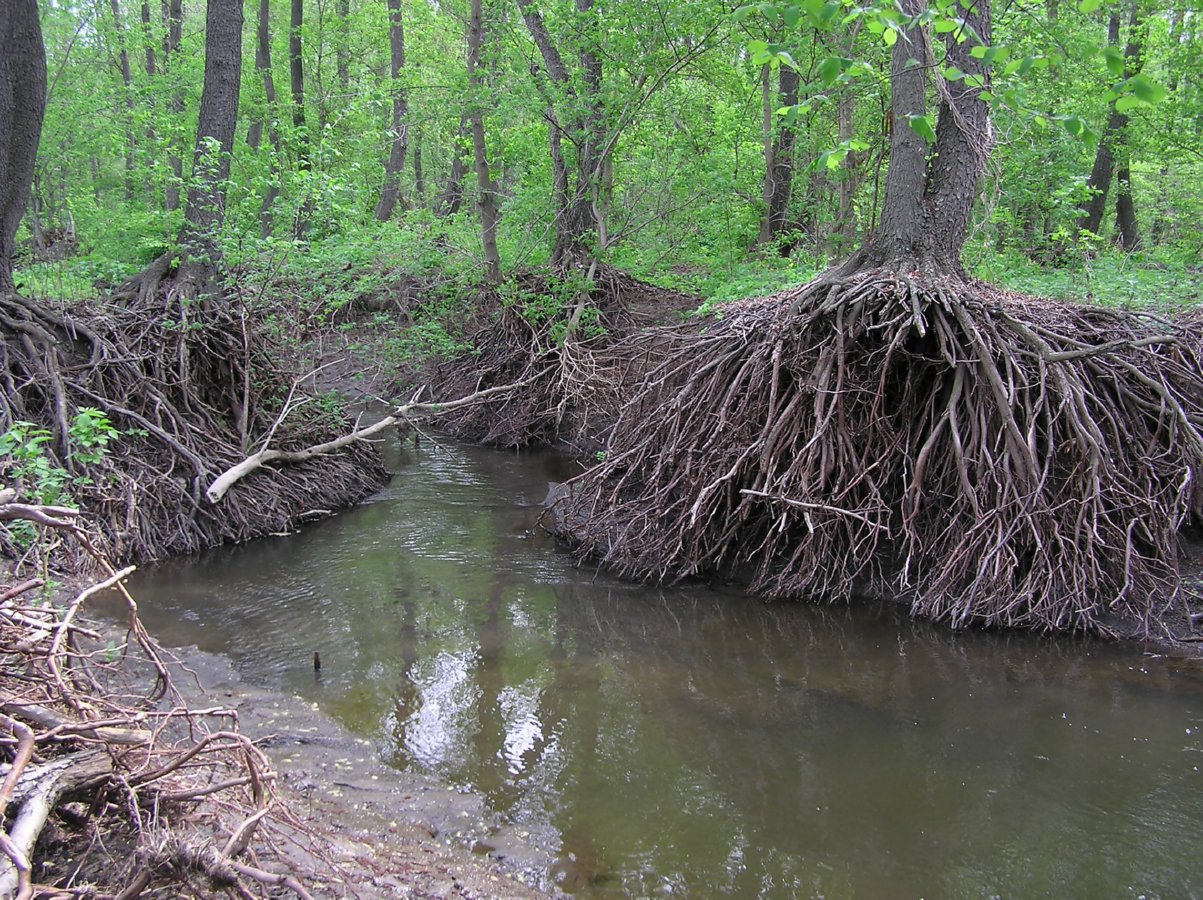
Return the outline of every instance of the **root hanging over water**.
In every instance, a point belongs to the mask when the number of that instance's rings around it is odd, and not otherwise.
[[[63,487],[99,529],[102,552],[116,561],[145,560],[288,530],[307,517],[351,504],[384,482],[385,473],[372,447],[363,444],[280,471],[266,470],[241,483],[218,508],[205,501],[205,490],[216,475],[266,445],[293,450],[331,439],[349,428],[340,413],[325,411],[287,371],[264,315],[241,297],[229,294],[199,295],[187,281],[171,281],[156,269],[124,294],[104,303],[65,305],[0,295],[0,350],[5,370],[0,389],[0,434],[22,421],[47,430],[52,439],[41,447],[51,467],[64,472]],[[120,434],[100,461],[87,460],[71,430],[80,409],[101,410]],[[43,489],[28,474],[22,488],[27,495]],[[4,476],[10,481],[17,472],[11,466]]]
[[[693,575],[734,574],[769,596],[838,599],[861,593],[902,596],[916,614],[953,623],[1145,634],[1178,598],[1178,533],[1199,497],[1195,478],[1203,458],[1203,389],[1199,341],[1182,329],[1150,315],[1072,306],[1013,295],[982,285],[873,270],[730,306],[722,319],[674,331],[659,364],[620,412],[603,462],[577,479],[560,515],[561,528],[583,553],[637,577],[669,581]]]

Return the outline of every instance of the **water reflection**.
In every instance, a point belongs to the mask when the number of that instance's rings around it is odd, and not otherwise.
[[[1186,895],[1197,886],[1203,813],[1199,776],[1203,698],[1199,671],[1097,643],[981,634],[956,635],[902,618],[890,609],[767,605],[696,587],[667,592],[629,585],[572,565],[533,527],[549,481],[565,477],[563,459],[427,446],[405,454],[393,483],[373,503],[296,536],[226,550],[162,567],[137,587],[151,628],[167,638],[230,654],[247,675],[317,700],[352,728],[376,738],[388,760],[478,788],[510,821],[553,832],[559,844],[553,875],[564,888],[586,895],[652,895],[672,891],[699,896],[1139,894]],[[312,652],[323,655],[323,681],[313,684]]]

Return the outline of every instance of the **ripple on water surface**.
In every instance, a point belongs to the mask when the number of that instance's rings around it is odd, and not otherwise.
[[[452,444],[405,452],[394,481],[369,503],[292,537],[265,540],[162,565],[136,584],[149,627],[167,640],[229,654],[247,678],[300,693],[377,742],[393,765],[424,770],[479,791],[514,827],[552,836],[558,858],[551,874],[564,888],[586,896],[649,896],[672,892],[701,896],[1190,896],[1203,882],[1203,785],[1200,780],[1203,685],[1196,669],[1095,642],[979,633],[954,634],[881,608],[763,604],[695,586],[665,591],[630,585],[576,565],[535,527],[548,483],[570,475],[570,464],[552,455],[500,453]],[[315,684],[310,660],[315,649],[323,656],[323,679]]]

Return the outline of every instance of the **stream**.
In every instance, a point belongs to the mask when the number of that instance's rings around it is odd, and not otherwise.
[[[553,860],[547,880],[580,897],[662,896],[1191,896],[1203,891],[1203,670],[1200,663],[1086,639],[968,632],[912,621],[893,606],[769,604],[696,584],[669,589],[628,584],[574,563],[536,525],[548,486],[575,471],[555,453],[508,453],[444,442],[418,448],[393,448],[389,486],[356,509],[293,534],[164,563],[136,575],[132,586],[150,631],[166,644],[224,654],[245,680],[310,702],[374,745],[386,763],[479,793],[500,822],[539,843]]]

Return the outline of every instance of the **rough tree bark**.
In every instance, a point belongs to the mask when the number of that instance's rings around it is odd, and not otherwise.
[[[225,184],[229,177],[231,152],[234,144],[240,87],[243,13],[241,0],[208,0],[206,15],[206,43],[204,78],[199,114],[197,138],[193,156],[192,176],[185,209],[185,221],[180,237],[181,257],[180,276],[182,281],[190,281],[201,290],[208,290],[216,276],[220,255],[216,237],[223,217],[225,200]]]
[[[419,207],[424,205],[426,200],[426,186],[423,161],[422,146],[422,134],[419,129],[416,137],[412,154],[415,184],[415,191]]]
[[[1091,192],[1078,223],[1080,230],[1098,234],[1101,229],[1116,165],[1116,151],[1123,153],[1129,117],[1118,110],[1116,103],[1112,101],[1106,129],[1099,143],[1087,186]],[[1133,2],[1130,7],[1128,40],[1124,50],[1124,79],[1130,78],[1141,71],[1143,34],[1145,30],[1138,3]],[[1114,11],[1109,18],[1108,41],[1111,46],[1118,45],[1120,38],[1120,13]]]
[[[467,65],[469,78],[470,102],[469,116],[478,186],[482,231],[482,243],[486,280],[493,284],[501,281],[499,252],[496,239],[498,215],[496,201],[496,186],[490,174],[483,120],[483,79],[481,73],[481,58],[483,39],[482,0],[472,0],[468,32],[468,50]]]
[[[45,54],[36,0],[5,0],[0,6],[0,46],[5,49],[0,55],[0,294],[13,291],[13,253],[16,232],[29,200],[46,99],[47,79]]]
[[[375,216],[378,221],[388,221],[392,216],[400,198],[400,173],[404,166],[409,144],[409,129],[408,90],[399,82],[405,66],[405,45],[403,15],[401,0],[387,0],[389,15],[390,60],[392,108],[390,153],[385,163],[385,178],[380,199],[375,210]]]
[[[864,268],[892,268],[896,270],[965,276],[960,259],[979,182],[988,160],[992,138],[988,104],[979,95],[984,88],[967,85],[965,81],[940,81],[940,102],[935,145],[929,162],[927,142],[909,124],[926,113],[927,74],[931,56],[926,29],[909,24],[894,46],[891,69],[893,132],[882,217],[878,229],[837,273],[846,275]],[[989,69],[970,54],[978,40],[958,40],[954,32],[946,40],[946,62],[989,85]],[[985,46],[991,41],[990,4],[980,0],[962,18]],[[904,0],[903,13],[912,20],[924,10],[921,0]]]
[[[789,66],[781,65],[778,70],[777,93],[773,93],[768,66],[762,74],[763,111],[764,115],[765,175],[763,190],[764,212],[761,219],[758,243],[765,245],[772,243],[787,225],[789,203],[792,190],[796,128],[783,122],[777,124],[775,110],[780,107],[797,105],[799,78],[797,72]],[[788,248],[782,248],[784,254],[788,254]]]

